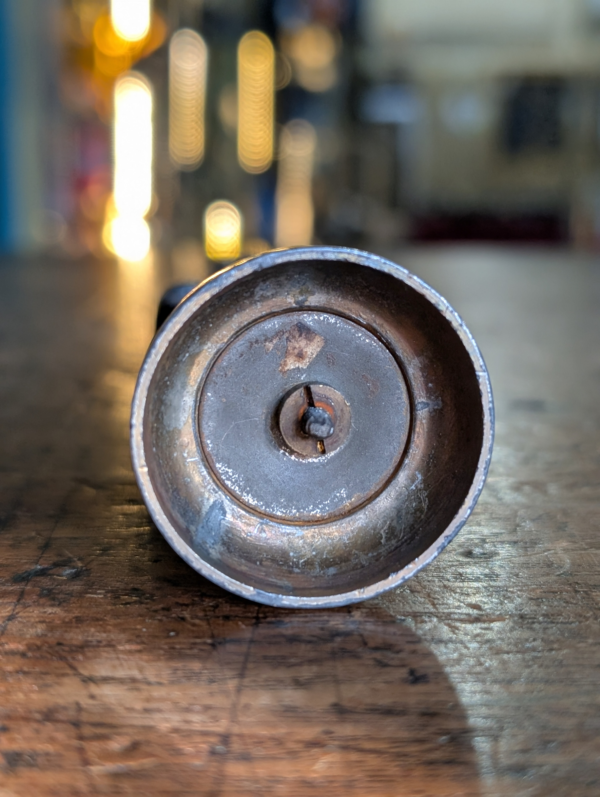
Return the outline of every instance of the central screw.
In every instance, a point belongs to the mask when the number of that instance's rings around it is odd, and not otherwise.
[[[279,434],[275,433],[275,438],[280,444],[284,443],[287,450],[308,459],[331,454],[344,445],[350,433],[351,423],[349,406],[342,395],[330,386],[318,384],[305,384],[290,392],[284,399],[278,409],[278,417],[272,419],[278,423]]]
[[[325,409],[315,406],[308,406],[301,417],[301,430],[308,436],[321,440],[328,438],[334,433],[334,424],[330,415]]]

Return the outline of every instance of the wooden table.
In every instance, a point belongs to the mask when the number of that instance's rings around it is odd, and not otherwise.
[[[278,610],[247,603],[202,580],[172,552],[148,518],[131,471],[128,446],[129,405],[137,371],[151,335],[156,301],[169,275],[157,266],[90,262],[5,262],[0,265],[0,797],[107,795],[330,795],[334,797],[466,795],[600,795],[600,264],[591,257],[560,251],[440,248],[411,251],[396,256],[443,293],[471,326],[490,367],[497,405],[497,440],[491,475],[474,515],[449,549],[407,585],[378,600],[345,609],[319,612]]]

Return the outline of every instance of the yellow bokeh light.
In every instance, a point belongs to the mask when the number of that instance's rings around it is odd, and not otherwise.
[[[95,20],[92,31],[94,66],[94,80],[96,88],[102,96],[102,107],[101,114],[105,117],[109,100],[108,94],[112,91],[112,85],[115,78],[127,71],[140,59],[148,55],[162,45],[166,35],[166,24],[160,15],[154,13],[150,29],[145,37],[137,41],[126,40],[115,30],[111,16],[106,13],[101,13]]]
[[[314,211],[312,195],[312,177],[316,144],[316,133],[311,124],[303,120],[293,120],[283,127],[280,145],[280,157],[276,193],[276,229],[275,238],[276,246],[281,247],[308,245],[312,242],[314,217]]]
[[[151,88],[147,80],[139,73],[131,72],[118,79],[115,85],[114,96],[114,201],[117,215],[144,217],[150,210],[152,203],[153,124],[152,118],[153,104]]]
[[[124,260],[135,262],[143,260],[148,254],[150,250],[151,240],[150,227],[145,219],[138,217],[118,216],[111,221],[107,222],[103,235],[103,240],[108,249]]]
[[[150,29],[151,17],[151,0],[111,0],[110,5],[110,11],[112,24],[115,31],[122,39],[131,42],[138,41],[146,37]]]
[[[153,124],[152,116],[153,104],[151,87],[146,79],[138,73],[130,72],[117,80],[114,91],[114,158],[113,195],[107,210],[103,239],[107,248],[121,258],[132,261],[142,260],[150,251],[150,229],[145,217],[152,205]]]
[[[113,58],[125,56],[129,56],[132,50],[132,45],[117,34],[114,28],[110,17],[106,14],[101,14],[96,21],[93,30],[93,39],[95,48],[105,55]]]
[[[301,27],[282,42],[287,54],[293,63],[295,77],[299,85],[309,91],[316,92],[323,92],[329,90],[336,84],[338,77],[336,62],[338,43],[334,35],[327,27],[316,23],[306,25]]]
[[[234,260],[240,257],[242,246],[242,221],[240,212],[232,203],[225,201],[217,201],[209,205],[204,215],[204,237],[206,254],[212,260],[218,262],[226,262]]]
[[[131,43],[124,40],[117,34],[112,24],[111,19],[107,14],[102,14],[97,18],[93,30],[94,54],[94,62],[96,69],[100,74],[113,78],[117,76],[130,68],[133,61],[133,51]]]
[[[264,34],[258,31],[251,31],[243,36],[238,46],[238,158],[241,166],[249,173],[260,173],[269,168],[273,159],[274,135],[275,52],[270,39]]]
[[[332,63],[336,55],[336,41],[330,30],[319,24],[310,24],[302,27],[291,38],[289,49],[290,56],[297,62],[308,68],[321,69],[326,67]]]
[[[171,159],[179,168],[194,169],[203,161],[205,148],[205,112],[208,52],[205,42],[199,34],[189,29],[182,29],[173,35],[169,48],[169,150]]]

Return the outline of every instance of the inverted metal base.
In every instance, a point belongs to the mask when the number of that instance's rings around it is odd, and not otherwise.
[[[492,447],[493,411],[489,380],[481,355],[459,317],[438,294],[404,269],[373,255],[354,250],[316,247],[269,252],[216,274],[187,296],[161,327],[140,373],[132,413],[132,454],[138,482],[152,516],[169,542],[198,572],[238,594],[266,603],[291,606],[331,606],[362,600],[402,582],[430,560],[452,539],[471,511],[484,482]]]

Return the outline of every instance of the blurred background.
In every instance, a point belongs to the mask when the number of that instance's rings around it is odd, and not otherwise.
[[[593,251],[600,245],[600,0],[288,0],[2,0],[0,7],[0,249],[5,253],[43,253],[69,258],[114,256],[134,262],[157,256],[169,265],[173,281],[199,279],[226,262],[276,246],[323,243],[392,251],[408,243],[474,241],[568,245]]]

